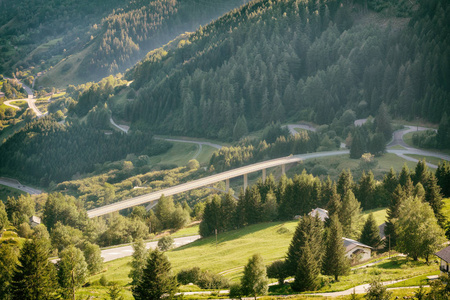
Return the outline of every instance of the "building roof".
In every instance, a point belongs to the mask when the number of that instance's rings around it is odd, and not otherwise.
[[[443,260],[447,262],[450,262],[450,246],[447,246],[447,247],[436,253],[434,254]]]
[[[346,249],[346,253],[347,253],[353,249],[359,246],[360,247],[371,249],[373,248],[369,246],[354,240],[347,238],[343,237],[344,246]]]
[[[328,217],[328,211],[324,209],[320,208],[315,208],[317,209],[313,209],[309,214],[310,216],[314,217],[318,216],[321,221],[325,221]]]
[[[29,221],[35,223],[39,224],[41,223],[41,219],[38,217],[33,215],[33,216],[30,217]]]

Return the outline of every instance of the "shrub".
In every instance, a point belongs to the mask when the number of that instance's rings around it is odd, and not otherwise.
[[[169,250],[172,246],[174,242],[173,238],[170,236],[163,236],[158,242],[158,247],[161,251],[165,251]]]

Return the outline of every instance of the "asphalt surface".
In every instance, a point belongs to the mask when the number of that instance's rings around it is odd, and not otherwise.
[[[14,179],[6,178],[2,178],[4,177],[0,178],[0,184],[3,185],[8,186],[13,188],[18,189],[27,193],[32,194],[40,194],[43,192],[40,190],[36,189],[23,185],[18,181]]]
[[[298,133],[295,129],[298,128],[298,129],[302,129],[315,132],[316,130],[316,128],[309,125],[303,124],[288,124],[290,125],[286,125],[291,135],[294,135]]]
[[[106,262],[125,257],[132,255],[134,251],[132,245],[128,245],[126,246],[118,247],[107,249],[101,250],[101,255],[104,259],[104,262]],[[174,238],[174,248],[180,247],[186,245],[195,241],[201,238],[200,235],[191,236],[176,238]],[[157,241],[153,241],[155,242],[150,242],[146,243],[146,249],[156,249],[157,245]]]

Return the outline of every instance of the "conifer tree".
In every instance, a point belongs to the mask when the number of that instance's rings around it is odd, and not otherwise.
[[[389,196],[392,195],[398,184],[398,181],[396,173],[392,167],[391,167],[389,172],[386,174],[385,175],[383,179],[383,186],[385,190],[388,194]]]
[[[342,229],[341,225],[337,216],[333,216],[331,219],[330,226],[328,230],[326,242],[326,249],[325,254],[323,260],[322,270],[325,275],[333,276],[337,282],[340,276],[348,274],[350,270],[350,264],[349,260],[345,255],[345,250],[343,242]]]
[[[302,253],[299,260],[294,282],[291,286],[294,291],[312,291],[317,289],[319,285],[319,278],[321,262],[315,257],[308,241],[306,240],[302,249]]]
[[[5,206],[3,202],[4,201],[0,201],[0,232],[2,232],[4,228],[6,228],[9,224],[8,216],[7,215]]]
[[[339,219],[342,225],[343,232],[344,236],[349,238],[356,239],[359,237],[360,231],[361,217],[361,213],[362,209],[361,209],[359,201],[355,197],[352,191],[348,190],[345,195],[342,202],[342,206],[339,215]]]
[[[445,228],[446,219],[442,211],[444,204],[442,200],[441,188],[439,187],[437,179],[435,175],[431,173],[428,178],[428,183],[427,181],[425,192],[425,201],[429,203],[432,208],[435,215],[441,228]]]
[[[406,185],[407,179],[411,177],[411,175],[410,171],[408,167],[405,162],[405,164],[403,166],[398,178],[398,181],[399,183],[402,187]]]
[[[241,282],[241,288],[244,295],[252,296],[256,299],[258,295],[263,295],[267,294],[268,290],[268,280],[266,272],[266,268],[264,264],[263,259],[260,254],[254,254],[249,260],[247,264],[244,269],[244,273]]]
[[[425,159],[423,159],[418,162],[415,169],[413,184],[416,185],[417,183],[421,183],[424,187],[428,183],[429,173],[427,165]]]
[[[348,190],[352,190],[354,186],[354,183],[352,174],[350,170],[342,170],[338,178],[337,185],[337,192],[341,197],[341,199],[343,199]]]
[[[308,246],[311,253],[315,260],[320,263],[322,258],[323,232],[323,224],[318,217],[313,217],[306,215],[301,218],[298,224],[295,232],[288,249],[286,260],[286,268],[288,275],[295,275],[297,271],[298,265],[304,249],[306,241],[308,242]]]
[[[376,182],[375,182],[373,173],[370,171],[366,174],[364,170],[361,176],[357,190],[357,193],[358,199],[364,209],[372,208],[376,206],[375,199],[374,200],[376,186]]]
[[[381,240],[379,233],[379,230],[372,212],[370,213],[365,223],[361,234],[360,241],[362,243],[375,248],[380,244]]]
[[[60,254],[60,260],[58,264],[59,267],[58,274],[59,281],[62,288],[63,294],[65,298],[76,299],[76,294],[75,296],[76,289],[82,286],[86,282],[88,274],[88,267],[83,254],[81,250],[72,245],[64,249]]]
[[[14,271],[15,265],[17,264],[19,255],[19,249],[17,245],[10,243],[3,243],[0,248],[0,299],[11,300],[11,284],[12,278]]]
[[[435,175],[438,181],[438,185],[440,186],[442,190],[441,191],[444,197],[450,197],[450,163],[444,160],[441,164],[440,162],[436,171]]]
[[[162,252],[156,249],[156,250],[150,252],[147,258],[141,277],[138,281],[137,284],[132,287],[132,291],[133,295],[136,300],[159,300],[164,294],[168,294],[172,298],[177,289],[177,281],[176,276],[172,276],[171,271],[171,265],[166,255]]]
[[[336,185],[334,183],[331,190],[331,192],[330,197],[327,205],[328,215],[328,220],[330,220],[333,215],[335,215],[339,216],[342,206],[341,196],[337,193]]]
[[[48,259],[49,255],[49,251],[45,243],[37,239],[33,239],[25,242],[20,252],[19,262],[14,271],[11,286],[11,300],[35,299],[38,300],[57,299],[58,286],[55,267]]]
[[[137,239],[133,244],[133,249],[134,251],[132,255],[131,268],[130,272],[127,276],[132,279],[131,285],[136,286],[140,279],[141,279],[147,256],[147,250],[144,243],[142,239]]]
[[[385,246],[389,248],[389,242],[391,247],[391,248],[395,248],[396,242],[395,224],[398,218],[398,211],[402,201],[405,197],[405,193],[400,184],[399,184],[392,195],[390,204],[386,211],[387,219],[386,218],[385,235],[387,239],[389,239]]]

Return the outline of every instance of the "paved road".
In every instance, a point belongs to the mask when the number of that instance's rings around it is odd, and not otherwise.
[[[17,99],[5,101],[6,105],[20,110],[21,108],[17,106],[9,104],[12,102],[19,101],[27,101],[29,108],[30,108],[34,111],[35,115],[39,118],[44,116],[48,114],[48,113],[43,114],[43,113],[39,111],[35,104],[36,100],[34,96],[33,90],[24,84],[19,81],[18,82],[22,84],[22,86],[27,93],[28,94],[28,98],[22,99]]]
[[[131,245],[119,247],[109,249],[101,250],[101,255],[104,259],[104,262],[106,262],[125,257],[132,255],[134,251]],[[191,236],[176,238],[174,238],[174,247],[176,248],[193,242],[201,238],[200,235]],[[146,243],[146,249],[155,249],[157,246],[157,241],[153,241],[155,242],[150,242]]]
[[[288,124],[290,125],[286,125],[289,130],[290,134],[293,135],[297,134],[298,132],[295,130],[296,128],[303,129],[315,132],[316,130],[316,128],[309,125],[303,124]]]
[[[7,178],[1,177],[0,180],[0,184],[3,185],[8,186],[13,188],[18,189],[27,193],[32,194],[40,194],[43,192],[40,190],[36,189],[23,185],[18,181],[14,179]]]
[[[409,149],[413,149],[415,148],[410,148],[410,146],[405,143],[403,139],[404,135],[411,132],[418,131],[432,130],[436,131],[436,129],[429,128],[416,126],[405,126],[405,128],[400,130],[395,131],[393,134],[393,140],[386,146],[391,147],[398,145]]]
[[[155,139],[166,140],[166,141],[184,143],[188,143],[195,144],[199,147],[192,159],[196,159],[198,157],[202,150],[203,145],[211,146],[212,147],[217,149],[221,149],[222,147],[221,145],[208,142],[203,142],[192,140],[177,139],[171,138],[155,137]],[[114,122],[114,121],[111,116],[110,120],[111,124],[120,130],[127,134],[129,130],[129,126],[125,125],[120,125]]]

